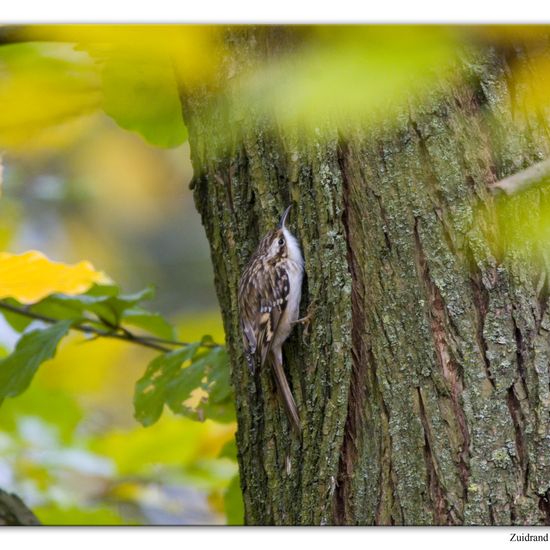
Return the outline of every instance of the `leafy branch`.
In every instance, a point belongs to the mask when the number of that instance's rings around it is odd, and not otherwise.
[[[103,330],[84,323],[73,323],[70,328],[77,331],[88,334],[93,334],[100,337],[122,340],[153,349],[164,352],[168,352],[172,349],[161,345],[162,343],[173,346],[188,346],[189,343],[159,338],[151,336],[146,336],[136,335],[124,328],[118,327],[123,332],[109,331]],[[0,309],[24,316],[34,320],[38,320],[50,324],[55,324],[61,320],[55,318],[34,312],[25,307],[18,307],[0,300]],[[213,347],[218,345],[206,343],[204,347]]]
[[[83,333],[90,334],[100,337],[122,340],[134,344],[164,352],[169,352],[173,350],[165,346],[180,347],[186,347],[192,343],[146,335],[138,335],[128,330],[127,328],[113,325],[110,330],[105,330],[83,323],[76,322],[72,324],[70,328]],[[0,300],[0,309],[26,317],[30,319],[37,320],[50,324],[55,324],[62,320],[45,315],[33,312],[27,307],[23,306],[19,307]],[[218,348],[222,347],[220,344],[206,340],[199,342],[199,347],[208,348]]]
[[[135,418],[145,426],[155,423],[161,415],[165,405],[175,413],[197,420],[209,418],[224,422],[234,420],[234,410],[227,354],[224,346],[213,341],[209,335],[196,342],[182,342],[175,337],[175,328],[160,315],[143,308],[140,303],[153,298],[153,288],[148,288],[133,294],[121,294],[118,286],[96,284],[85,293],[76,295],[50,294],[39,301],[28,305],[11,298],[0,299],[0,312],[4,318],[21,336],[11,354],[0,361],[0,405],[6,397],[15,397],[27,389],[41,364],[54,357],[59,343],[72,329],[97,338],[115,339],[161,352],[153,358],[136,384],[134,399]],[[34,319],[49,326],[28,328]],[[137,334],[127,326],[141,328],[146,334]]]

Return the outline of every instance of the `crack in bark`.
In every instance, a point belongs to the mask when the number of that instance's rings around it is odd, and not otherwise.
[[[507,392],[507,404],[512,420],[515,436],[515,441],[519,464],[522,472],[522,484],[523,494],[525,495],[527,491],[528,480],[527,477],[527,467],[528,463],[526,453],[526,447],[524,439],[524,433],[525,419],[518,399],[514,392],[513,387],[510,387]]]
[[[487,356],[488,350],[487,343],[484,337],[483,332],[485,323],[485,319],[488,311],[489,296],[487,291],[480,279],[479,271],[475,271],[470,278],[473,299],[475,306],[475,314],[477,326],[476,334],[477,344],[483,360],[483,364],[486,375],[493,389],[497,388],[490,370],[490,363]]]
[[[495,517],[494,511],[494,507],[491,501],[489,501],[488,504],[489,519],[490,525],[496,525],[497,523]]]
[[[386,209],[383,205],[381,197],[378,194],[374,193],[373,194],[376,199],[380,209],[380,215],[382,219],[384,225],[383,226],[384,239],[387,247],[389,251],[392,251],[392,245],[388,233],[388,229],[389,225],[387,217]]]
[[[521,382],[525,395],[528,400],[529,394],[526,378],[526,371],[524,358],[524,354],[526,353],[524,340],[520,329],[517,324],[514,314],[512,314],[512,319],[514,326],[514,333],[516,344],[516,361]]]
[[[521,385],[521,390],[524,394],[525,398],[529,403],[529,394],[526,375],[527,376],[524,357],[526,353],[526,347],[523,336],[516,317],[516,312],[514,309],[511,317],[514,327],[514,334],[516,345],[516,359],[519,377],[513,385],[507,390],[507,405],[512,419],[515,436],[515,440],[519,463],[522,473],[522,485],[523,495],[527,495],[529,476],[529,461],[525,437],[526,417],[522,407],[520,398],[517,396],[515,388],[516,384]]]
[[[457,256],[457,250],[452,238],[452,233],[447,224],[447,202],[437,177],[432,168],[433,162],[430,157],[430,153],[426,141],[427,138],[423,136],[416,122],[409,118],[409,123],[418,140],[418,148],[423,161],[422,165],[426,167],[426,179],[428,191],[432,198],[434,206],[433,210],[441,225],[442,234],[449,249],[453,255]]]
[[[334,509],[335,523],[340,524],[345,524],[348,517],[353,517],[349,496],[348,486],[351,479],[358,452],[358,442],[365,427],[365,413],[367,365],[363,345],[363,331],[365,324],[365,289],[363,279],[360,275],[360,268],[353,249],[354,238],[353,233],[354,226],[353,211],[350,202],[350,188],[351,178],[346,164],[347,148],[342,143],[338,150],[338,159],[342,175],[343,199],[344,206],[342,221],[346,233],[347,249],[347,260],[352,282],[351,298],[352,320],[352,369],[349,388],[348,407],[335,494]]]
[[[261,434],[265,433],[263,409],[264,407],[264,398],[262,385],[257,377],[254,382],[253,391],[256,394],[251,401],[249,393],[246,402],[250,408],[254,420],[254,424],[258,428],[250,432],[254,434],[248,441],[256,450],[254,454],[257,459],[257,474],[263,478],[262,482],[267,484],[269,478],[266,466],[264,452],[264,442]],[[269,518],[273,518],[272,510],[268,507],[265,511],[265,517]],[[254,507],[251,502],[248,507],[251,519]],[[246,491],[243,485],[243,495],[249,495],[252,491]],[[256,370],[254,376],[259,377],[260,373],[259,370]],[[259,522],[256,520],[251,523],[255,524]],[[263,517],[260,521],[265,520]]]
[[[548,308],[550,291],[549,290],[549,278],[547,273],[543,272],[541,276],[541,280],[537,287],[537,301],[539,308],[538,314],[536,317],[536,330],[538,334],[541,324],[547,309]]]
[[[231,213],[234,215],[235,213],[233,200],[232,185],[232,177],[234,174],[234,167],[232,167],[226,171],[221,172],[225,174],[223,178],[219,173],[215,172],[213,174],[215,179],[221,187],[226,190],[227,201],[229,205]]]
[[[543,513],[545,517],[545,525],[550,525],[550,488],[544,494],[539,496],[539,502],[538,504],[539,508]]]
[[[372,351],[366,349],[367,363],[370,367],[369,373],[371,380],[372,389],[371,400],[379,407],[380,415],[380,436],[379,459],[380,470],[378,488],[378,500],[374,516],[374,525],[390,525],[403,524],[404,513],[398,495],[392,456],[392,439],[389,428],[390,420],[390,413],[387,407],[378,383],[378,376],[376,364]],[[395,517],[393,512],[398,508],[399,516]],[[383,516],[384,512],[390,510],[387,517]]]
[[[451,348],[447,340],[448,337],[446,327],[448,323],[445,307],[441,293],[431,278],[429,269],[419,234],[419,220],[415,217],[414,233],[418,274],[423,285],[429,301],[429,312],[431,324],[431,330],[438,364],[445,380],[449,386],[452,407],[462,438],[462,447],[458,453],[458,469],[464,492],[464,499],[466,499],[469,474],[470,442],[470,437],[465,414],[460,402],[464,387],[461,373],[453,358]]]
[[[444,489],[437,473],[436,462],[430,441],[430,429],[422,396],[421,389],[417,387],[417,394],[420,418],[424,433],[424,457],[428,480],[428,485],[431,497],[434,515],[434,522],[439,525],[447,525],[451,523],[451,515],[448,510],[449,506]]]

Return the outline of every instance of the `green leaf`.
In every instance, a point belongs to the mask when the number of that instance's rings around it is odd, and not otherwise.
[[[133,305],[143,301],[147,301],[153,299],[155,295],[155,288],[151,285],[139,291],[130,294],[126,294],[115,296],[121,303]]]
[[[222,448],[218,455],[218,458],[227,458],[236,462],[237,460],[237,451],[236,440],[237,439],[233,438],[227,442]]]
[[[232,397],[222,401],[224,402],[213,403],[208,400],[197,409],[197,416],[200,418],[207,418],[220,423],[229,423],[235,421],[235,405]]]
[[[140,291],[132,294],[111,296],[103,303],[114,316],[114,320],[110,320],[114,325],[118,326],[125,311],[135,306],[139,303],[145,301],[150,300],[154,297],[155,291],[154,287],[150,286]]]
[[[215,348],[209,355],[209,359],[212,365],[212,369],[209,376],[209,398],[212,403],[221,403],[232,394],[232,389],[230,383],[230,378],[229,361],[225,348]]]
[[[162,338],[172,340],[175,338],[175,328],[159,314],[148,311],[139,307],[135,307],[125,311],[122,317],[122,322],[125,324],[129,324],[143,329],[150,333]]]
[[[230,381],[230,377],[229,360],[225,348],[216,348],[210,353],[209,358],[211,364],[211,368],[208,373],[207,385],[208,399],[201,406],[203,416],[219,422],[232,422],[235,418],[235,410],[233,396],[233,392]]]
[[[96,285],[88,292],[80,295],[72,296],[61,294],[53,294],[30,308],[33,312],[53,317],[57,319],[68,319],[77,320],[87,318],[86,313],[91,314],[105,324],[111,327],[119,326],[122,318],[126,311],[133,308],[139,303],[154,298],[154,287],[148,287],[138,292],[126,295],[120,293],[120,288],[110,285]],[[159,320],[156,325],[160,325]],[[141,310],[146,313],[146,310]]]
[[[168,399],[169,390],[168,386],[180,369],[182,364],[192,359],[200,344],[192,344],[182,349],[169,352],[158,356],[149,364],[143,377],[138,380],[136,384],[134,398],[135,417],[143,426],[149,426],[155,423],[162,413],[164,406]]]
[[[244,505],[240,485],[239,474],[233,477],[224,495],[224,506],[228,525],[244,525]]]
[[[85,299],[78,296],[69,296],[58,294],[48,296],[48,297],[30,307],[31,312],[61,320],[71,320],[75,321],[84,318],[84,313],[89,306]],[[94,300],[98,301],[104,298],[95,298],[85,297],[91,301]]]
[[[45,329],[37,329],[24,334],[19,340],[14,351],[7,357],[0,361],[0,405],[6,397],[14,397],[26,390],[39,366],[45,361],[54,357],[59,342],[68,333],[72,321],[61,321],[52,326]]]
[[[234,419],[234,406],[232,400],[232,391],[229,380],[229,367],[227,354],[223,348],[214,348],[201,353],[196,358],[190,366],[181,370],[169,384],[168,399],[167,403],[173,412],[201,420],[207,417],[220,422],[228,422]],[[195,408],[189,407],[185,402],[198,387],[208,393]]]
[[[208,362],[203,357],[185,368],[180,370],[174,378],[168,383],[167,400],[167,404],[174,413],[185,415],[192,416],[195,411],[184,403],[191,395],[194,390],[202,386],[202,381],[206,375],[206,370],[208,366]]]
[[[139,133],[145,140],[154,145],[162,147],[173,147],[182,143],[187,139],[187,130],[184,124],[176,81],[172,64],[169,58],[160,55],[149,57],[119,50],[111,52],[105,60],[102,73],[105,112],[115,120],[122,128]]]
[[[33,312],[59,319],[82,320],[86,318],[86,312],[115,326],[118,320],[117,314],[110,303],[111,297],[105,296],[90,296],[86,294],[71,296],[60,294],[54,294],[37,303],[30,308]]]
[[[136,419],[147,426],[156,422],[162,413],[165,403],[174,413],[196,419],[202,420],[206,417],[222,422],[232,421],[235,415],[232,390],[230,384],[227,352],[221,347],[199,351],[201,343],[195,343],[183,349],[164,354],[154,359],[148,366],[145,375],[137,382],[134,401]],[[187,402],[197,388],[207,393],[194,408]]]
[[[106,296],[117,296],[120,290],[119,287],[113,284],[94,284],[84,295],[95,297]]]
[[[19,332],[23,332],[27,327],[33,320],[26,316],[13,312],[7,310],[1,309],[0,312],[6,321],[15,331]],[[8,304],[19,308],[24,306],[16,300],[12,298],[6,298],[1,301]]]

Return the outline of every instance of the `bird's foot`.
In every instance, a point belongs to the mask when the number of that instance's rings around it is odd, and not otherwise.
[[[292,322],[292,325],[300,324],[305,326],[304,331],[302,337],[305,338],[309,335],[310,327],[312,321],[315,315],[317,307],[314,300],[308,307],[307,313],[304,317]]]
[[[305,317],[299,319],[291,322],[292,325],[299,324],[305,325],[309,325],[312,319],[312,314],[308,313]]]

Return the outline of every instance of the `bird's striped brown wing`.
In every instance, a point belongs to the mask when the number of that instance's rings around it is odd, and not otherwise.
[[[241,328],[246,351],[249,357],[259,353],[261,366],[265,363],[267,357],[281,318],[286,308],[289,290],[289,277],[283,265],[267,266],[259,262],[253,262],[243,275],[239,291],[239,304],[241,312]]]
[[[265,364],[266,359],[270,349],[273,338],[277,331],[280,320],[287,306],[289,290],[289,279],[288,274],[282,265],[278,265],[276,268],[269,271],[271,277],[263,278],[266,282],[260,297],[260,315],[258,346],[261,359],[261,365]]]

